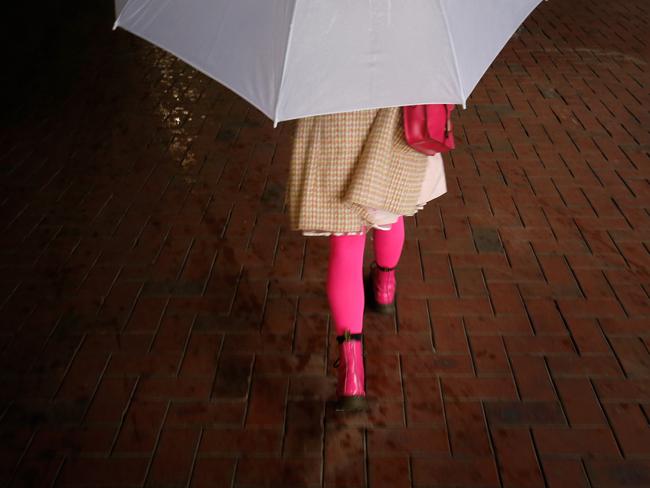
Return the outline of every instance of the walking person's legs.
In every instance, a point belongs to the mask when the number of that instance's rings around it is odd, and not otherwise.
[[[339,357],[335,364],[338,369],[338,379],[337,392],[338,400],[336,410],[366,410],[365,385],[362,342],[364,302],[363,273],[363,259],[366,235],[362,235],[330,236],[330,251],[327,280],[327,294],[339,349]]]
[[[396,222],[392,224],[391,229],[386,231],[374,229],[374,243],[375,261],[371,272],[373,292],[374,308],[383,313],[394,313],[394,307],[396,284],[395,269],[400,259],[404,243],[405,233],[403,216],[400,216]]]

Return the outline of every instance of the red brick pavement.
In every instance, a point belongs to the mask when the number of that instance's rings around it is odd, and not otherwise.
[[[283,200],[293,124],[285,123],[278,128],[231,93],[162,52],[125,33],[112,31],[109,8],[76,19],[93,28],[66,31],[86,39],[73,50],[59,36],[55,60],[76,59],[39,83],[25,79],[32,92],[15,92],[14,111],[0,134],[1,181],[0,486],[374,487],[650,487],[650,226],[647,1],[553,0],[542,4],[500,56],[457,118],[459,148],[445,160],[450,191],[407,222],[407,241],[398,275],[400,294],[396,317],[366,316],[365,327],[370,414],[341,415],[333,411],[336,348],[324,290],[327,240],[304,238],[288,229]]]

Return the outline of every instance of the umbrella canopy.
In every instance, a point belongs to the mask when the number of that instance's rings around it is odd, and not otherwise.
[[[480,79],[511,36],[542,0],[173,0],[116,0],[117,19],[115,24],[174,54],[198,70],[215,79],[247,100],[275,122],[309,116],[376,108],[432,103],[464,104]]]
[[[126,4],[128,0],[115,0],[115,13],[117,18],[121,12],[121,11]]]

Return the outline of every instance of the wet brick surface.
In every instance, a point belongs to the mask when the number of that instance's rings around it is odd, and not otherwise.
[[[42,11],[33,34],[12,44],[11,69],[3,73],[5,104],[0,135],[0,486],[376,487],[650,487],[650,193],[647,1],[551,1],[543,3],[501,54],[474,93],[465,111],[455,111],[459,148],[445,159],[449,192],[407,220],[407,240],[398,274],[398,305],[395,317],[367,314],[364,328],[370,413],[345,415],[334,413],[336,348],[325,295],[327,241],[290,232],[283,202],[293,124],[284,122],[277,128],[238,97],[163,52],[122,31],[112,32],[111,5],[76,2]]]

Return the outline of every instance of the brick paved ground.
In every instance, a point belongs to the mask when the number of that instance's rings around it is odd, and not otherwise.
[[[407,222],[407,241],[398,275],[400,294],[396,317],[366,316],[365,326],[370,414],[341,415],[333,411],[336,348],[324,290],[328,241],[289,232],[282,202],[293,124],[285,123],[278,128],[231,93],[171,57],[124,32],[111,32],[110,5],[54,11],[40,24],[42,37],[15,43],[13,60],[24,58],[12,75],[0,140],[1,185],[0,486],[364,487],[650,487],[650,236],[648,50],[648,6],[645,1],[553,0],[543,4],[495,63],[456,120],[460,147],[446,161],[449,192]]]

